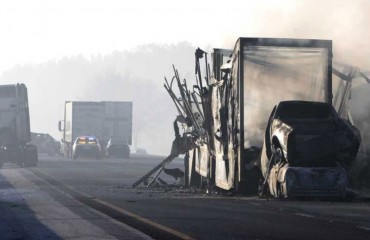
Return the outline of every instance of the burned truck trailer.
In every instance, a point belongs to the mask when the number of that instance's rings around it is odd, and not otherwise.
[[[239,38],[233,50],[227,49],[214,49],[212,56],[212,72],[207,59],[207,53],[198,48],[195,54],[196,60],[196,83],[191,89],[185,80],[181,80],[178,71],[174,68],[175,75],[169,82],[166,78],[165,86],[179,113],[174,123],[175,139],[170,156],[162,164],[162,168],[157,168],[147,174],[143,179],[159,169],[156,177],[167,163],[175,156],[185,153],[185,185],[200,185],[207,180],[208,186],[214,185],[222,189],[231,191],[257,193],[258,187],[263,194],[267,189],[274,197],[289,196],[288,191],[280,191],[277,195],[276,184],[269,184],[277,180],[269,172],[278,171],[279,179],[284,183],[286,171],[281,171],[282,167],[291,168],[281,153],[279,162],[273,145],[266,146],[266,139],[270,137],[268,131],[274,106],[284,101],[299,101],[316,104],[332,105],[332,41],[326,40],[259,38]],[[334,192],[336,196],[345,194],[347,172],[340,164],[344,162],[350,164],[356,156],[360,139],[355,128],[347,122],[341,122],[336,114],[329,109],[340,126],[345,125],[344,135],[348,134],[354,144],[344,149],[335,148],[329,149],[334,144],[330,143],[327,152],[334,153],[325,156],[328,163],[323,158],[320,164],[294,165],[297,176],[301,172],[304,177],[297,179],[303,183],[297,189],[311,188],[312,191],[302,191],[303,195],[312,195],[318,181],[327,187],[329,182],[334,184],[324,190],[326,196]],[[312,174],[322,170],[321,167],[327,167],[325,174],[319,175],[319,179],[308,179]],[[336,156],[350,151],[349,158],[342,161],[336,161]],[[314,136],[305,136],[320,139],[327,133],[322,132]],[[337,180],[331,179],[341,177],[343,184],[337,189]],[[182,126],[183,132],[179,133],[178,123]],[[316,181],[315,184],[306,184],[305,183]],[[297,162],[291,157],[290,162]],[[331,191],[331,187],[339,191]],[[293,107],[293,111],[300,110]],[[303,126],[302,124],[293,131]],[[303,140],[299,144],[305,144]],[[139,181],[132,186],[138,185]]]
[[[32,167],[37,165],[38,159],[37,149],[35,145],[31,144],[31,139],[30,124],[27,89],[24,84],[13,84],[9,85],[1,85],[0,88],[0,167],[6,162],[12,162],[21,166]]]
[[[196,172],[202,173],[200,169],[208,168],[207,175],[203,174],[205,178],[213,175],[216,186],[227,190],[234,189],[241,191],[249,185],[256,186],[256,181],[261,175],[261,157],[264,153],[262,149],[267,125],[271,111],[276,104],[282,101],[293,100],[320,102],[331,104],[332,98],[332,42],[328,40],[313,40],[293,39],[239,38],[232,52],[229,63],[225,65],[223,61],[226,51],[215,50],[213,57],[214,84],[210,85],[213,125],[210,136],[213,140],[210,150],[214,155],[207,158],[195,156]]]

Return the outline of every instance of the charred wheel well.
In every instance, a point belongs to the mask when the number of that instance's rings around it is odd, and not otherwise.
[[[281,145],[277,137],[275,136],[273,136],[271,143],[271,149],[273,152],[274,148],[281,148]]]
[[[286,159],[286,156],[285,156],[279,140],[277,136],[273,136],[271,143],[271,149],[272,153],[273,153],[275,149],[280,148],[281,150],[282,155],[283,159]]]

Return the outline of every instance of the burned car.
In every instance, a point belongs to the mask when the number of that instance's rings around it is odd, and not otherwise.
[[[265,179],[263,187],[268,188],[271,194],[276,197],[311,196],[325,196],[332,197],[345,195],[348,184],[348,180],[347,171],[355,160],[360,144],[360,134],[358,130],[348,122],[340,118],[334,108],[329,103],[301,101],[283,101],[274,107],[269,119],[265,134],[261,160],[261,165],[262,173]]]

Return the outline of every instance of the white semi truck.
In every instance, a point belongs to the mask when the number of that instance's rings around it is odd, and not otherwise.
[[[116,139],[120,139],[127,142],[130,146],[132,142],[132,102],[110,101],[93,102],[85,101],[66,101],[64,111],[64,120],[60,121],[58,125],[59,130],[62,134],[61,145],[61,154],[67,157],[72,157],[72,149],[73,143],[78,136],[93,136],[97,137],[102,148],[106,146],[107,142],[112,138]]]
[[[3,85],[0,86],[0,167],[6,162],[12,162],[24,167],[33,167],[37,165],[38,159],[37,150],[36,146],[31,144],[30,120],[29,115],[28,98],[26,85],[17,83],[19,84]]]

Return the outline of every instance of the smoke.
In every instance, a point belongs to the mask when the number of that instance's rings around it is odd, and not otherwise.
[[[370,153],[370,111],[369,113],[370,105],[370,84],[365,84],[352,88],[351,94],[351,98],[349,104],[350,113],[354,123],[356,127],[360,130],[362,137],[362,145],[366,148],[368,153]]]
[[[170,98],[163,87],[164,77],[173,77],[172,64],[176,65],[185,75],[181,78],[191,78],[194,74],[194,47],[188,43],[184,42],[172,45],[142,45],[131,51],[117,52],[104,56],[93,56],[89,59],[82,56],[66,57],[57,61],[50,61],[43,64],[18,66],[4,73],[0,79],[2,84],[21,82],[25,83],[28,88],[32,131],[49,133],[57,139],[62,138],[57,129],[57,122],[63,119],[64,101],[133,101],[133,125],[134,143],[141,148],[145,148],[148,152],[156,154],[168,154],[173,140],[172,122],[176,115],[176,110]]]
[[[57,130],[57,123],[62,117],[65,100],[105,101],[134,101],[134,133],[137,137],[138,145],[153,153],[167,154],[172,140],[172,119],[176,114],[174,106],[162,87],[163,76],[172,77],[171,64],[175,64],[183,78],[193,80],[195,46],[210,46],[218,48],[233,48],[238,37],[257,37],[327,39],[333,40],[334,52],[334,60],[360,67],[363,71],[370,70],[370,50],[369,45],[370,33],[369,0],[353,0],[301,1],[291,0],[281,1],[267,0],[255,1],[241,0],[228,3],[210,3],[195,1],[190,3],[167,5],[165,18],[160,18],[160,11],[163,7],[156,3],[145,8],[146,12],[138,14],[131,12],[130,21],[104,22],[107,18],[101,17],[97,19],[95,14],[81,15],[85,5],[77,9],[75,15],[84,20],[82,25],[70,18],[67,25],[63,25],[65,18],[56,19],[59,27],[54,26],[55,22],[42,18],[34,25],[41,26],[44,22],[52,24],[49,28],[32,31],[32,23],[29,27],[30,33],[21,31],[21,27],[27,26],[21,21],[9,29],[17,29],[20,35],[21,42],[15,40],[17,47],[9,50],[18,53],[28,52],[32,53],[27,59],[37,58],[39,50],[41,56],[42,49],[32,49],[33,44],[46,39],[55,39],[59,49],[76,49],[85,53],[97,48],[97,41],[87,41],[88,37],[104,36],[100,40],[107,38],[115,39],[113,46],[122,47],[118,42],[128,39],[130,43],[138,41],[141,43],[151,41],[163,42],[167,37],[172,42],[177,42],[179,37],[191,41],[194,46],[184,42],[171,45],[158,45],[152,44],[142,45],[131,51],[117,51],[111,54],[87,57],[80,55],[70,56],[40,64],[16,66],[3,74],[0,78],[1,84],[23,82],[28,85],[32,131],[51,133],[55,138],[60,139],[60,135]],[[123,39],[115,34],[108,34],[107,26],[115,27],[116,22],[127,23],[126,33],[137,31],[133,34],[125,34]],[[54,44],[46,41],[42,47],[53,53]],[[83,39],[89,47],[78,45],[79,39]],[[76,23],[80,28],[70,32],[62,29],[72,29]],[[118,8],[116,17],[125,15]],[[43,33],[37,38],[31,38],[37,32]],[[5,40],[9,38],[9,44],[13,41],[11,33]],[[84,34],[93,28],[93,35]],[[87,24],[93,19],[97,26]],[[2,21],[11,23],[16,21],[16,17],[10,21]],[[45,38],[45,32],[49,33],[49,38]],[[23,36],[30,36],[27,42]],[[70,46],[62,44],[69,41]],[[98,49],[106,49],[106,45]],[[138,9],[143,10],[141,4]],[[69,37],[63,40],[64,35]],[[135,19],[136,14],[140,19]],[[118,26],[122,29],[126,26]]]
[[[285,38],[320,39],[324,39],[333,40],[334,56],[334,60],[343,62],[357,66],[364,70],[370,69],[370,50],[369,46],[370,32],[370,19],[369,14],[370,2],[366,0],[343,0],[339,2],[335,0],[315,1],[300,1],[290,0],[282,1],[265,0],[261,1],[253,1],[252,5],[250,1],[244,1],[237,7],[246,14],[234,14],[232,19],[229,20],[229,30],[222,39],[219,44],[232,49],[238,37],[262,37]]]

